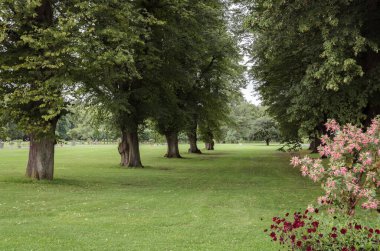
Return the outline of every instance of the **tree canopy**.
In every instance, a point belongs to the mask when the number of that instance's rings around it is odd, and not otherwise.
[[[334,118],[343,123],[347,122],[368,124],[371,119],[380,112],[379,99],[379,59],[378,48],[380,41],[378,30],[380,21],[378,1],[316,1],[312,2],[298,1],[284,1],[260,0],[250,4],[251,11],[246,21],[246,25],[252,33],[254,40],[250,51],[253,62],[252,75],[257,81],[256,86],[270,112],[280,123],[283,133],[290,138],[299,138],[297,127],[302,132],[309,135],[317,131],[321,134],[322,126],[329,118]]]

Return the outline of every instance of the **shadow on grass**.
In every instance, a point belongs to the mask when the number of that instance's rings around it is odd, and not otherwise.
[[[0,180],[0,182],[6,183],[19,184],[29,184],[41,186],[45,185],[52,186],[68,186],[84,188],[88,188],[90,185],[89,183],[79,179],[78,180],[74,179],[56,178],[53,180],[38,180],[25,177],[8,177]]]

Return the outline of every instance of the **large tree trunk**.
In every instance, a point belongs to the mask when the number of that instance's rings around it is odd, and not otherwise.
[[[137,129],[132,132],[128,132],[127,135],[127,140],[129,147],[128,163],[128,167],[133,168],[143,167],[141,160],[139,148],[139,143]]]
[[[197,144],[197,137],[196,130],[191,132],[190,132],[187,134],[189,142],[190,147],[188,151],[190,153],[201,154],[202,152],[198,149]]]
[[[178,139],[178,132],[166,132],[165,135],[167,142],[167,152],[165,155],[165,157],[170,158],[181,158],[181,156],[179,152]]]
[[[197,124],[198,126],[197,120],[197,116],[198,115],[194,114],[189,122],[189,127],[187,131],[187,134],[190,147],[188,151],[188,153],[202,154],[200,153],[202,153],[197,146]]]
[[[40,180],[46,179],[47,180],[52,180],[54,173],[54,154],[56,141],[55,136],[55,132],[56,126],[58,119],[54,120],[56,121],[51,122],[49,132],[42,136],[38,137],[35,135],[31,135],[30,138],[29,157],[26,172],[26,176],[32,178]]]
[[[311,142],[309,148],[310,151],[311,149],[311,153],[318,153],[318,148],[321,144],[322,143],[319,137],[315,137]]]
[[[119,142],[118,150],[121,157],[120,165],[123,166],[128,166],[129,162],[129,147],[127,134],[124,130],[122,133],[122,136],[120,144]]]
[[[205,143],[205,146],[206,150],[214,150],[214,143],[215,145],[214,140],[212,140],[210,141]]]

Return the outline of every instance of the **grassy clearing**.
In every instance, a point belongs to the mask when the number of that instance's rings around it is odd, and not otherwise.
[[[267,147],[263,145],[216,145],[217,151],[198,156],[183,153],[184,159],[176,160],[161,158],[165,151],[165,146],[141,146],[144,169],[121,169],[118,165],[116,146],[82,146],[57,148],[55,180],[51,182],[37,182],[23,178],[27,154],[27,149],[0,149],[0,250],[200,250],[277,250],[262,231],[270,224],[272,216],[304,208],[321,193],[319,186],[300,176],[299,172],[289,167],[289,155],[275,151],[275,146]],[[367,217],[380,221],[375,214]],[[181,151],[186,152],[187,146],[181,145]]]

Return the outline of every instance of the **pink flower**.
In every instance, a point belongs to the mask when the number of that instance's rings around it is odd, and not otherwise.
[[[342,175],[346,175],[347,173],[347,168],[345,167],[341,167],[340,171]]]
[[[293,165],[295,167],[301,164],[301,162],[299,158],[299,157],[296,156],[292,158],[291,161],[291,165]]]
[[[307,210],[309,212],[313,213],[315,210],[313,206],[312,205],[308,205]]]
[[[330,120],[325,124],[327,131],[335,132],[340,130],[340,126],[339,125],[336,121],[332,119],[333,120]]]
[[[379,202],[377,201],[369,201],[371,202],[366,202],[362,204],[362,207],[366,209],[377,209]]]

